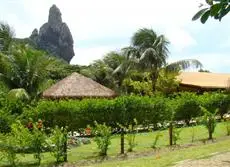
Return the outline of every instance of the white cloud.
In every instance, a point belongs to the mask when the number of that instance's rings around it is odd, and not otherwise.
[[[104,55],[112,50],[116,50],[115,49],[114,47],[103,47],[104,46],[100,47],[84,48],[75,48],[75,55],[77,56],[74,56],[70,63],[73,64],[86,65],[90,65],[88,64],[94,61],[94,60],[101,59]]]
[[[181,52],[184,48],[196,45],[197,43],[195,39],[188,33],[190,32],[188,32],[183,29],[179,28],[178,29],[174,28],[176,29],[171,29],[167,31],[166,30],[166,35],[171,43],[173,48],[175,49],[175,51]]]

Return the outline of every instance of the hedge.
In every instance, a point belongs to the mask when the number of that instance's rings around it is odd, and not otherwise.
[[[125,96],[122,96],[112,100],[106,99],[96,99],[74,100],[65,100],[53,101],[45,100],[39,101],[36,107],[32,108],[27,108],[24,112],[22,116],[24,120],[31,118],[35,120],[42,119],[46,127],[55,127],[55,125],[62,126],[68,126],[70,130],[75,130],[80,128],[84,128],[88,125],[94,126],[94,121],[97,121],[99,123],[105,123],[113,127],[117,127],[119,123],[127,127],[130,124],[132,124],[134,119],[137,119],[138,123],[143,124],[155,124],[159,122],[162,122],[168,119],[167,113],[168,107],[165,98],[160,96],[154,97]]]
[[[229,96],[221,93],[207,93],[199,96],[193,93],[185,93],[176,94],[173,98],[170,99],[166,97],[158,95],[150,97],[144,96],[122,96],[115,99],[95,99],[73,100],[61,100],[57,101],[42,100],[34,107],[27,108],[20,117],[26,121],[32,117],[35,121],[42,118],[46,127],[64,126],[68,126],[70,130],[77,130],[80,128],[84,128],[88,125],[93,126],[95,120],[99,123],[105,123],[112,127],[118,127],[118,124],[125,126],[132,124],[134,119],[137,119],[138,123],[143,125],[147,125],[151,124],[155,125],[162,122],[174,120],[184,120],[188,124],[191,119],[195,117],[202,116],[202,111],[200,110],[200,106],[207,108],[211,112],[215,109],[222,109],[220,114],[226,113],[230,103]]]

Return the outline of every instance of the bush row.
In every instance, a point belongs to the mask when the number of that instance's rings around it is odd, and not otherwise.
[[[21,117],[25,120],[29,118],[37,119],[41,119],[45,121],[44,124],[49,127],[53,127],[58,124],[61,127],[68,126],[71,130],[75,130],[80,128],[84,128],[88,125],[94,125],[94,121],[97,121],[99,123],[105,123],[110,126],[117,127],[117,124],[128,125],[133,123],[134,118],[136,118],[140,124],[155,124],[162,121],[166,120],[170,117],[167,115],[169,112],[166,104],[166,99],[160,96],[153,98],[148,97],[128,96],[124,96],[112,100],[102,99],[87,99],[79,101],[77,100],[68,100],[52,101],[44,100],[40,101],[36,107],[32,108],[27,108],[24,112]]]
[[[222,115],[227,112],[230,102],[229,96],[222,93],[206,93],[199,96],[193,93],[184,92],[186,93],[180,93],[170,98],[158,95],[153,97],[133,96],[122,96],[112,100],[106,99],[96,99],[74,100],[63,100],[55,101],[43,100],[39,102],[36,107],[32,107],[25,109],[25,110],[21,117],[25,121],[29,118],[45,120],[45,126],[54,127],[57,125],[61,127],[68,126],[70,130],[77,130],[80,128],[84,128],[88,125],[94,125],[94,121],[101,123],[105,123],[112,127],[118,127],[118,124],[125,126],[135,123],[132,120],[137,119],[138,123],[142,125],[147,125],[151,124],[155,125],[162,122],[174,120],[182,120],[189,124],[189,121],[193,118],[198,117],[203,115],[201,108],[201,106],[206,108],[209,111],[213,113],[218,109],[219,114]]]

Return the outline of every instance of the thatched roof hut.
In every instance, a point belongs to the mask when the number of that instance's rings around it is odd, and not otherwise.
[[[69,76],[58,82],[43,92],[43,97],[46,98],[54,99],[71,98],[77,99],[88,98],[111,98],[116,97],[116,93],[112,90],[96,82],[91,79],[84,76],[75,72]]]
[[[180,82],[180,88],[184,89],[188,88],[187,89],[195,90],[197,89],[204,90],[211,90],[224,89],[229,88],[230,80],[230,74],[213,73],[199,72],[182,72],[177,78]]]

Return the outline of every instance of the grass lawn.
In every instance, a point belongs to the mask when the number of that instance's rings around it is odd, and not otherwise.
[[[113,167],[119,167],[124,166],[129,167],[133,166],[134,167],[144,167],[148,166],[161,167],[173,166],[177,162],[184,160],[191,159],[206,158],[212,154],[213,153],[230,151],[230,139],[222,141],[212,144],[208,144],[200,146],[196,146],[179,150],[169,152],[160,154],[157,154],[153,156],[141,158],[119,161],[105,162],[100,164],[92,165],[90,166],[99,167],[108,167],[106,166]]]
[[[158,162],[166,165],[183,159],[190,158],[196,158],[202,155],[207,154],[211,152],[222,151],[226,151],[230,144],[230,140],[224,141],[208,146],[205,145],[193,150],[190,148],[183,150],[172,152],[166,153],[160,157],[163,157],[158,160],[152,157],[148,158],[141,158],[132,160],[117,162],[107,163],[103,163],[102,166],[117,166],[124,165],[131,166],[135,166],[137,162],[141,162],[136,166],[146,166],[151,164],[146,161],[156,161],[156,167]],[[78,147],[70,149],[68,155],[68,162],[75,162],[81,160],[92,159],[97,157],[97,153],[98,151],[97,146],[92,140],[92,143],[87,145],[82,145]],[[192,127],[182,128],[180,135],[180,139],[177,144],[184,144],[191,143],[192,137],[192,131],[196,132],[195,133],[195,140],[197,141],[208,137],[208,132],[204,126],[197,126],[193,128]],[[151,133],[141,133],[137,134],[136,139],[137,145],[134,149],[135,152],[141,152],[148,151],[152,150],[151,145],[157,132]],[[115,156],[119,154],[120,150],[120,140],[119,136],[114,135],[112,139],[112,143],[109,149],[108,154],[110,156]],[[215,131],[214,136],[218,141],[218,138],[226,135],[226,129],[224,123],[218,123]],[[169,141],[168,138],[168,130],[164,130],[159,132],[163,135],[159,140],[158,145],[159,147],[163,147],[167,146]],[[27,166],[30,164],[35,162],[32,154],[28,154],[24,157],[18,156],[19,160],[23,165],[21,166]],[[43,165],[53,163],[55,159],[48,153],[44,153],[42,163]],[[0,166],[6,164],[6,162],[0,162]],[[226,148],[223,146],[226,145]],[[163,162],[160,161],[167,161]]]

